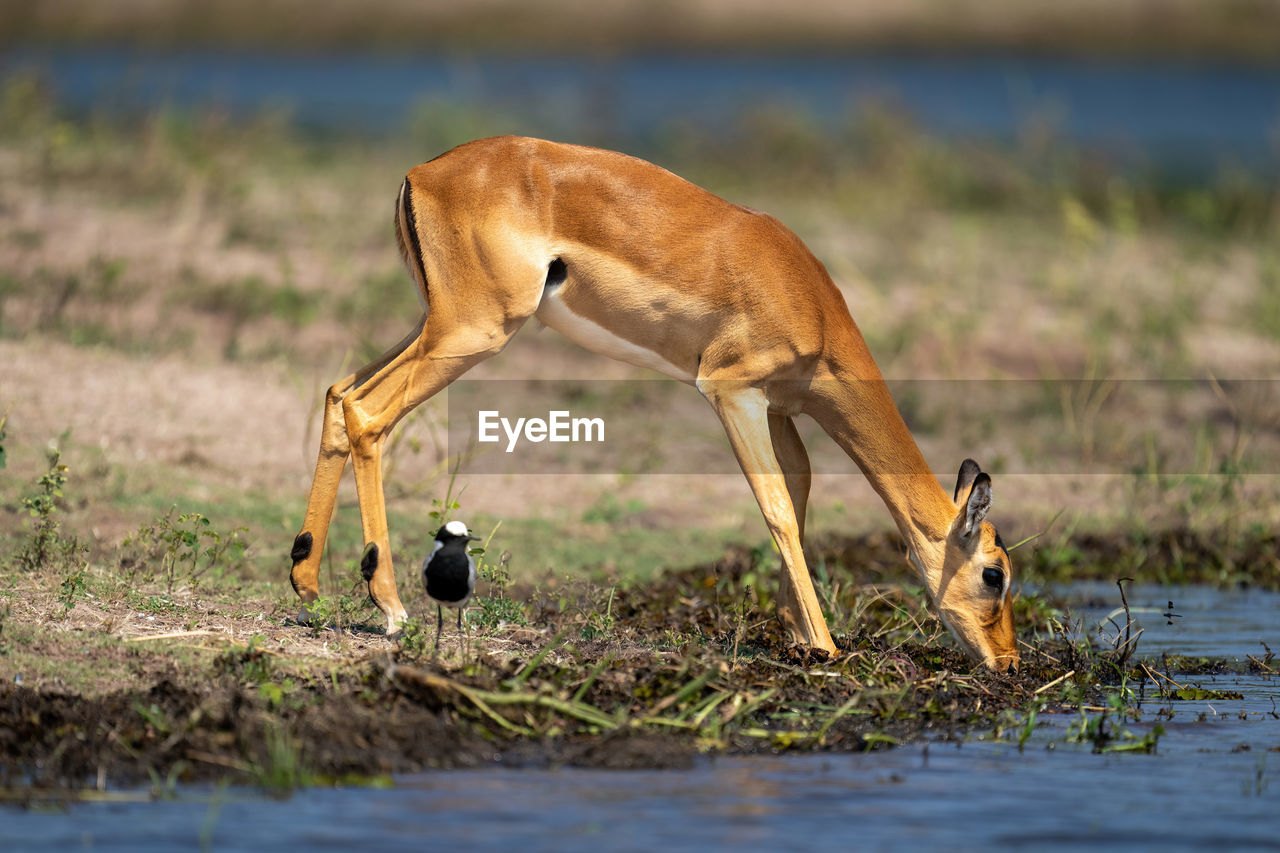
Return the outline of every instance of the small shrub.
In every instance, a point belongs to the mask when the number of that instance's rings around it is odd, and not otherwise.
[[[23,506],[35,521],[31,537],[16,556],[20,569],[31,572],[47,568],[75,567],[74,571],[83,572],[87,550],[76,538],[63,538],[61,531],[61,525],[57,515],[64,488],[68,478],[68,467],[61,462],[60,450],[51,447],[47,454],[48,469],[37,481],[39,492],[23,500]]]
[[[584,640],[602,639],[608,636],[614,627],[616,620],[612,612],[613,603],[616,591],[616,586],[610,589],[608,598],[602,611],[598,606],[589,611],[582,610],[585,622],[580,631],[580,637]]]
[[[369,598],[353,595],[344,595],[326,596],[322,595],[306,606],[313,636],[318,636],[323,631],[331,627],[340,630],[345,626],[360,622],[363,618],[365,609],[368,603]]]
[[[485,560],[486,547],[472,548],[471,553],[477,560],[477,577],[489,585],[490,595],[475,597],[476,607],[467,613],[467,621],[484,631],[492,631],[504,624],[527,625],[528,621],[523,604],[512,599],[507,594],[512,581],[508,566],[511,558],[511,551],[504,551],[496,561]]]
[[[171,507],[166,514],[127,537],[121,546],[126,552],[121,558],[121,565],[134,565],[140,559],[158,560],[167,585],[167,591],[171,594],[181,572],[192,589],[211,573],[216,577],[231,573],[242,568],[248,545],[243,536],[248,528],[238,527],[227,533],[220,532],[212,526],[210,519],[199,513],[184,513],[174,516],[176,507]]]
[[[514,625],[527,625],[528,621],[522,604],[509,598],[501,596],[476,597],[476,607],[467,610],[466,621],[483,631],[493,631],[505,624]]]
[[[423,621],[415,618],[410,618],[402,624],[402,631],[399,638],[400,646],[400,653],[404,656],[415,658],[425,656],[432,642],[432,633]]]
[[[87,591],[86,574],[85,567],[81,567],[70,572],[64,579],[60,585],[58,599],[63,605],[65,614],[74,608],[76,599],[84,596]]]

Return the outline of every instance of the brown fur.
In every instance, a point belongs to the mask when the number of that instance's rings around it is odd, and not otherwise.
[[[315,538],[313,553],[293,568],[292,581],[305,603],[316,599],[319,560],[345,458],[353,459],[366,542],[379,546],[369,590],[394,631],[405,617],[392,572],[381,480],[381,446],[399,419],[476,363],[499,351],[527,319],[542,308],[550,324],[553,301],[572,327],[589,320],[583,342],[636,349],[661,360],[661,368],[696,386],[717,412],[782,555],[784,571],[779,613],[797,641],[834,652],[800,546],[810,477],[808,460],[790,419],[800,413],[811,415],[862,469],[892,514],[943,621],[972,656],[1000,669],[1018,661],[1007,593],[993,596],[981,579],[983,567],[997,564],[1011,578],[1008,559],[985,523],[981,535],[962,539],[958,531],[969,490],[954,503],[924,463],[839,292],[822,265],[790,230],[768,215],[727,202],[655,165],[619,153],[507,136],[468,143],[409,171],[397,209],[397,239],[401,253],[428,303],[417,329],[378,361],[334,385],[328,395],[319,459],[303,528]],[[553,295],[544,291],[549,266],[559,259],[567,274]]]

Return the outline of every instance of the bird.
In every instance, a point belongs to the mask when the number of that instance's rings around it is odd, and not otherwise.
[[[456,609],[458,613],[458,630],[462,630],[462,611],[473,594],[476,580],[476,564],[467,551],[468,542],[478,541],[478,537],[471,536],[467,527],[462,521],[453,520],[442,526],[436,533],[433,550],[424,561],[422,572],[423,581],[428,597],[437,604],[437,632],[435,648],[438,652],[443,623],[442,606]]]

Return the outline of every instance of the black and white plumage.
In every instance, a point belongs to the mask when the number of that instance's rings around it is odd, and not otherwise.
[[[458,613],[458,627],[460,632],[462,625],[462,610],[469,601],[474,591],[476,579],[476,564],[467,551],[468,543],[478,538],[471,536],[464,522],[454,520],[446,524],[437,532],[432,553],[423,561],[423,581],[428,597],[437,604],[437,650],[443,623],[442,606],[456,609]]]

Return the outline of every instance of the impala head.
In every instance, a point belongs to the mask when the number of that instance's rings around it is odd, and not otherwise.
[[[1019,659],[1011,609],[1012,566],[1007,549],[993,526],[985,521],[992,499],[990,477],[981,471],[977,463],[968,459],[961,465],[953,499],[958,512],[948,532],[939,586],[935,593],[935,604],[944,623],[969,654],[998,672],[1017,667]]]

